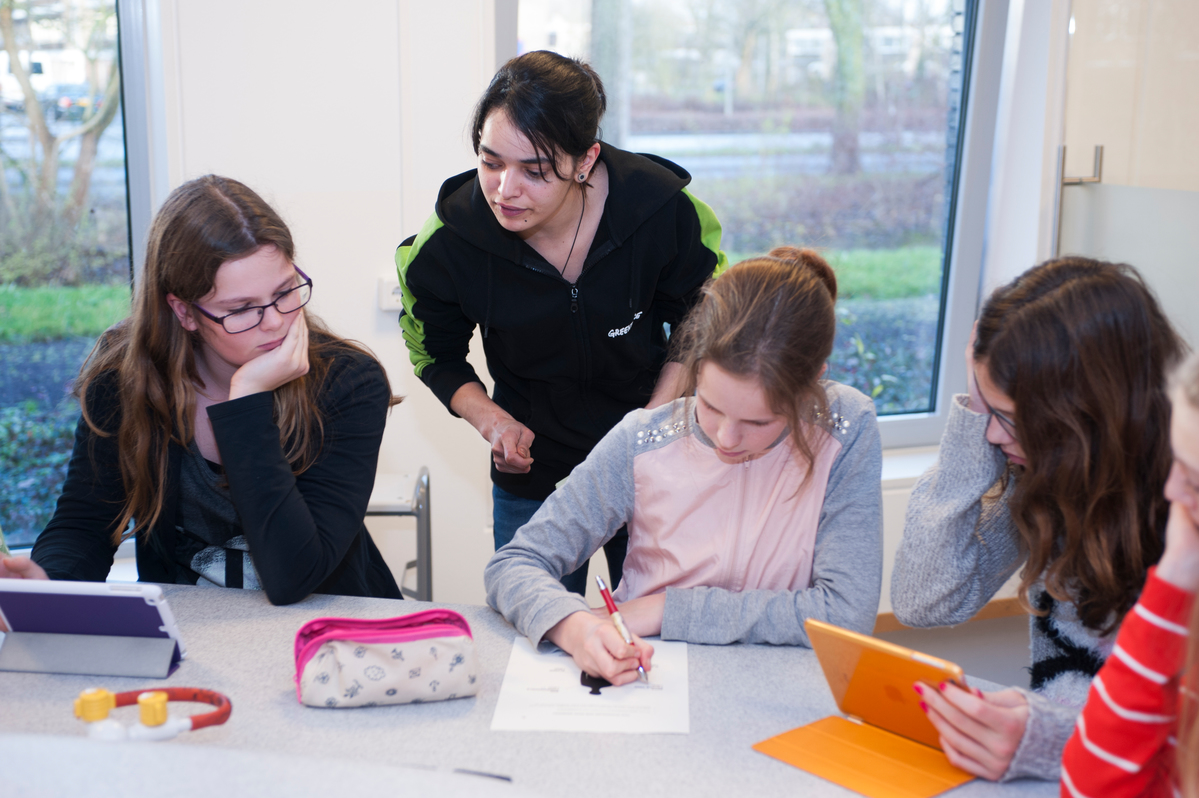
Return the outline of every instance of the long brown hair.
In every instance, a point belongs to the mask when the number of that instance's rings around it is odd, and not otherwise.
[[[988,369],[993,381],[1014,403],[1016,432],[1028,464],[1018,477],[1009,507],[1028,557],[1021,577],[1020,598],[1029,610],[1028,590],[1042,574],[1047,592],[1057,600],[1074,602],[1081,623],[1106,635],[1135,603],[1149,566],[1161,556],[1168,505],[1162,494],[1172,461],[1169,439],[1170,407],[1165,387],[1166,373],[1182,352],[1182,343],[1140,275],[1131,266],[1068,256],[1034,267],[990,296],[979,318],[973,358]]]
[[[821,256],[809,249],[777,247],[766,256],[740,262],[703,286],[703,297],[682,326],[676,338],[674,358],[684,365],[683,396],[693,396],[702,363],[712,363],[734,376],[757,378],[773,411],[786,419],[794,445],[811,475],[816,443],[804,432],[805,426],[828,423],[827,398],[819,381],[834,342],[837,286],[833,270]]]
[[[1193,605],[1189,628],[1188,651],[1181,681],[1181,694],[1179,698],[1177,737],[1177,771],[1180,791],[1187,798],[1199,798],[1199,715],[1199,601]],[[1194,412],[1199,413],[1199,353],[1192,353],[1173,375],[1171,381],[1171,394],[1175,409],[1186,404]]]
[[[114,374],[119,403],[118,453],[125,498],[120,517],[110,532],[115,546],[132,520],[132,534],[149,533],[162,513],[171,441],[186,446],[193,438],[197,386],[204,387],[195,362],[195,350],[200,344],[199,333],[184,330],[167,301],[167,293],[194,304],[213,290],[218,268],[227,261],[244,257],[265,246],[273,246],[293,263],[295,252],[292,236],[280,216],[252,190],[236,180],[210,175],[184,183],[170,194],[154,218],[149,233],[144,268],[134,295],[131,315],[103,335],[82,368],[75,387],[86,423],[97,436],[109,436],[112,419],[94,419],[88,401],[89,390],[102,375]],[[310,467],[318,455],[324,426],[317,402],[333,353],[350,350],[371,354],[361,346],[333,335],[317,318],[303,309],[309,329],[309,373],[274,390],[274,413],[286,457],[296,474]]]

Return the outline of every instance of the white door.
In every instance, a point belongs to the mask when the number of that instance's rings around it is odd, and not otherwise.
[[[1194,0],[1072,0],[1064,132],[1066,156],[1062,171],[1068,177],[1092,175],[1095,145],[1104,147],[1101,182],[1067,185],[1062,188],[1059,254],[1077,254],[1133,264],[1150,283],[1168,314],[1193,347],[1199,344],[1199,3]]]

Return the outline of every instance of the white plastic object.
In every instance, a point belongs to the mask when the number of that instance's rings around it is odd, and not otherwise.
[[[398,277],[379,277],[378,282],[378,306],[380,310],[392,312],[403,310],[402,297],[402,291]]]
[[[175,737],[181,732],[191,730],[191,721],[189,716],[188,718],[171,718],[161,725],[155,726],[146,726],[140,723],[132,725],[128,731],[128,740],[133,741],[152,741],[170,739]]]
[[[87,728],[88,738],[106,742],[120,742],[128,739],[128,734],[123,724],[113,718],[105,719],[89,723]]]

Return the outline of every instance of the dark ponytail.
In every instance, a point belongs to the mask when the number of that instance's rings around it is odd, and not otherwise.
[[[606,99],[601,79],[592,67],[583,62],[548,51],[534,51],[511,59],[496,74],[476,106],[472,123],[472,142],[475,153],[479,154],[482,129],[488,117],[495,111],[502,111],[533,146],[539,158],[549,163],[555,175],[561,180],[572,180],[574,175],[563,175],[558,168],[558,156],[563,154],[575,160],[581,159],[598,140],[600,122],[606,110]]]

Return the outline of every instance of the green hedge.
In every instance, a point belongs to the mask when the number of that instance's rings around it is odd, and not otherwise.
[[[30,545],[51,518],[65,478],[74,440],[74,433],[79,414],[79,406],[72,400],[67,400],[51,409],[40,408],[35,402],[0,408],[0,514],[8,545]]]
[[[0,343],[21,343],[49,341],[76,336],[96,337],[107,328],[130,313],[131,288],[126,284],[106,285],[20,287],[8,284],[0,286]]]
[[[942,260],[940,247],[928,245],[916,245],[889,249],[843,249],[827,250],[817,249],[836,271],[839,297],[843,299],[866,299],[885,300],[938,296],[941,288]],[[738,252],[726,252],[732,264],[761,253]]]

